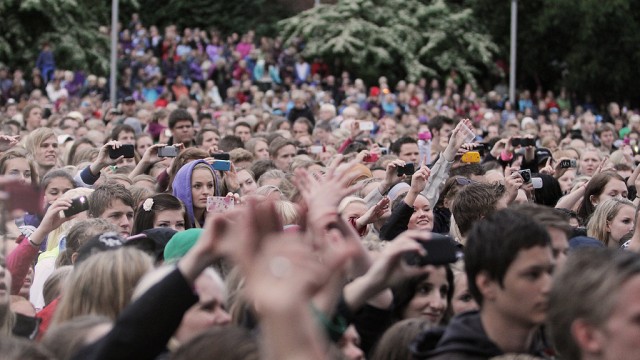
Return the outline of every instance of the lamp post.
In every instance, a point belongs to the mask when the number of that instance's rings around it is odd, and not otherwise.
[[[118,14],[119,0],[112,0],[112,10],[111,33],[111,41],[110,64],[110,96],[111,106],[114,107],[117,105],[116,93],[117,85],[117,37],[118,33],[117,29],[118,23]]]
[[[516,96],[515,92],[516,82],[516,69],[517,31],[517,10],[518,0],[512,0],[511,5],[511,33],[510,56],[509,99],[513,107],[515,106]]]

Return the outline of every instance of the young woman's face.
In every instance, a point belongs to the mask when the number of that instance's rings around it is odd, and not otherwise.
[[[635,208],[628,206],[622,206],[616,215],[611,221],[607,221],[607,231],[610,237],[609,240],[609,246],[619,247],[619,243],[620,239],[626,235],[634,229]]]
[[[58,177],[53,179],[52,179],[48,186],[46,187],[45,192],[45,201],[49,204],[53,203],[56,200],[62,195],[68,191],[74,188],[73,184],[67,179],[63,177]]]
[[[612,178],[610,180],[604,188],[602,192],[599,196],[595,196],[592,202],[595,205],[609,199],[617,197],[622,197],[626,198],[628,194],[627,186],[624,182],[618,179]]]
[[[29,165],[28,160],[24,158],[15,158],[6,161],[5,166],[5,171],[3,175],[14,177],[18,179],[22,182],[28,184],[32,184],[31,171]]]
[[[206,209],[207,201],[207,197],[214,196],[215,191],[214,186],[214,180],[212,172],[206,169],[199,168],[193,171],[191,181],[191,189],[193,205],[194,209]]]
[[[52,167],[56,165],[58,157],[58,146],[57,139],[52,136],[43,141],[40,145],[36,150],[35,159],[38,165],[46,167]]]
[[[136,140],[136,149],[139,155],[142,157],[148,148],[153,145],[153,140],[149,137],[147,135]]]
[[[441,266],[437,267],[429,266],[429,270],[427,279],[417,285],[414,296],[409,303],[403,313],[403,319],[414,318],[422,318],[435,325],[441,322],[447,308],[447,294],[450,286],[447,280],[445,267]]]
[[[600,163],[600,159],[598,155],[595,151],[585,151],[579,161],[579,169],[581,175],[593,176],[594,173]]]
[[[569,192],[571,190],[572,184],[576,176],[576,172],[572,169],[568,169],[559,179],[558,177],[558,181],[560,185],[562,193],[565,194]]]
[[[367,210],[367,206],[363,203],[354,201],[345,207],[345,208],[342,212],[342,218],[346,220],[353,218],[357,219],[358,218],[362,216]]]
[[[451,305],[453,314],[456,315],[460,313],[479,309],[478,305],[470,293],[468,287],[468,282],[466,274],[462,273],[455,277],[455,283],[453,295]]]
[[[216,133],[212,131],[208,131],[203,134],[201,149],[208,151],[208,149],[214,147],[218,146],[219,140],[220,140],[220,136]]]
[[[415,229],[431,231],[433,228],[433,212],[431,208],[427,199],[423,196],[419,195],[416,199],[414,203],[414,208],[415,210],[411,217],[408,225],[408,229]]]
[[[179,231],[185,230],[184,214],[184,210],[164,210],[156,212],[154,221],[153,226],[155,228],[170,228],[174,230]]]
[[[42,119],[42,109],[36,107],[31,110],[28,115],[28,120],[27,118],[26,123],[30,126],[35,128],[39,127]]]
[[[268,150],[268,144],[262,141],[258,141],[254,149],[254,155],[256,156],[256,160],[268,160],[270,157]]]
[[[244,196],[249,195],[255,192],[258,188],[256,183],[250,173],[245,170],[238,171],[238,181],[240,185],[240,193]]]
[[[117,167],[124,167],[128,166],[134,168],[135,168],[136,164],[135,158],[123,158],[119,160],[118,160],[116,164]]]

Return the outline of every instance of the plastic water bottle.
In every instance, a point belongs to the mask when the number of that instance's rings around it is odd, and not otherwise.
[[[424,164],[427,165],[431,164],[431,146],[432,140],[431,142],[432,136],[429,131],[418,133],[419,161],[421,163],[424,159]]]

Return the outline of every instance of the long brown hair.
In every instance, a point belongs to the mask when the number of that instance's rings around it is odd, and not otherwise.
[[[579,217],[582,218],[583,222],[587,223],[588,219],[594,211],[595,207],[591,201],[591,196],[600,196],[609,182],[614,179],[624,182],[624,179],[618,174],[611,171],[605,171],[593,176],[586,186],[582,202],[577,212]]]

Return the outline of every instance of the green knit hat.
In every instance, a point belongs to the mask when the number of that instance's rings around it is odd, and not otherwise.
[[[199,228],[193,228],[187,230],[178,232],[174,235],[172,237],[167,244],[164,250],[164,259],[166,263],[172,263],[176,262],[186,254],[193,246],[197,242],[203,230]]]

